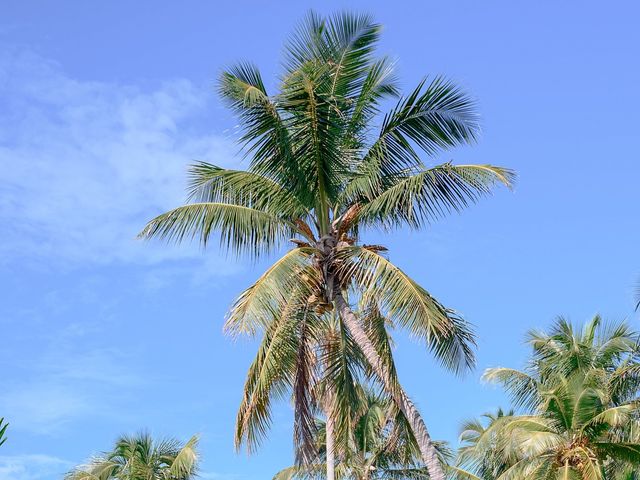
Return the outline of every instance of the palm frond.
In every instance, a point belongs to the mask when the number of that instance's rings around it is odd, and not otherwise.
[[[296,457],[296,465],[310,465],[316,458],[316,448],[314,440],[315,426],[315,402],[312,395],[312,388],[315,383],[314,374],[314,353],[310,341],[308,318],[308,307],[306,307],[298,323],[298,346],[295,359],[295,371],[293,385],[294,421],[294,442]]]
[[[636,403],[632,403],[623,405],[607,408],[592,416],[581,428],[583,431],[587,428],[595,426],[603,425],[603,424],[610,428],[622,427],[628,424],[631,416],[634,412],[638,412],[640,406]]]
[[[296,297],[291,292],[297,292],[300,303],[299,308],[303,307],[307,297],[314,292],[314,286],[319,283],[318,273],[314,269],[308,268],[311,258],[312,249],[308,247],[291,249],[270,267],[252,286],[247,289],[236,299],[227,316],[224,327],[224,331],[232,336],[243,335],[253,335],[258,331],[267,327],[275,314],[284,305],[289,305],[291,299]]]
[[[236,419],[235,443],[237,450],[245,443],[249,452],[254,452],[265,436],[271,424],[271,406],[274,399],[282,399],[293,386],[300,341],[298,323],[304,311],[299,304],[300,300],[295,295],[286,303],[268,325],[255,358],[249,369],[245,383],[243,396]]]
[[[239,205],[266,212],[280,218],[295,218],[305,216],[310,213],[296,196],[285,189],[275,181],[256,173],[247,171],[226,169],[204,162],[198,162],[191,166],[189,173],[190,177],[189,188],[189,199],[198,202],[212,202]]]
[[[91,460],[85,465],[81,465],[65,475],[65,480],[111,480],[120,466],[120,464],[102,457],[96,457]]]
[[[5,443],[7,439],[6,435],[6,431],[9,424],[6,422],[4,417],[0,417],[0,446],[1,446]]]
[[[407,97],[400,99],[397,105],[385,116],[379,136],[364,158],[365,163],[373,158],[380,166],[381,176],[396,175],[408,169],[420,168],[423,164],[413,145],[417,145],[429,155],[433,155],[438,151],[475,141],[479,132],[478,120],[474,102],[463,92],[451,82],[439,77],[427,84],[424,79]]]
[[[336,448],[346,450],[353,437],[354,419],[359,415],[363,402],[361,385],[363,373],[367,365],[366,359],[341,321],[337,323],[336,328],[332,328],[323,337],[319,360],[323,367],[321,386],[322,397],[326,399],[326,413],[333,418]]]
[[[516,408],[523,406],[528,407],[532,407],[538,403],[539,399],[539,383],[537,379],[524,372],[514,369],[500,367],[496,368],[490,368],[485,371],[482,377],[484,381],[492,383],[500,383],[509,393]]]
[[[187,478],[195,473],[199,457],[197,449],[198,447],[199,437],[195,434],[187,442],[177,453],[172,460],[169,471],[172,476],[177,479],[182,479]]]
[[[366,224],[381,225],[390,227],[406,225],[417,228],[453,212],[457,212],[475,202],[481,197],[489,194],[495,185],[500,183],[510,187],[514,179],[514,173],[510,170],[489,165],[455,165],[447,163],[414,174],[398,176],[392,185],[363,205],[359,215],[360,221]]]
[[[338,257],[343,263],[341,275],[345,278],[351,279],[361,293],[365,304],[374,299],[391,319],[398,325],[405,327],[416,337],[425,342],[439,361],[446,367],[456,372],[460,372],[474,365],[474,337],[468,324],[452,310],[446,308],[390,261],[377,253],[359,246],[349,246],[339,251]]]
[[[468,471],[463,468],[455,466],[447,466],[446,470],[447,472],[447,478],[450,480],[486,480]]]
[[[240,142],[243,146],[247,155],[251,155],[251,169],[254,173],[277,180],[279,184],[286,188],[291,192],[302,192],[306,180],[297,166],[287,120],[281,113],[277,102],[269,97],[258,69],[251,64],[241,63],[223,73],[219,81],[218,90],[222,98],[228,101],[231,107],[239,116],[243,130]]]
[[[378,60],[371,65],[356,100],[348,122],[347,135],[355,140],[357,146],[365,142],[366,131],[366,127],[373,117],[379,113],[379,105],[382,100],[388,97],[395,97],[399,96],[399,91],[397,85],[397,80],[394,74],[394,63],[389,59],[385,57]]]
[[[208,202],[206,203],[193,203],[180,207],[158,216],[150,221],[140,233],[138,237],[147,239],[156,237],[171,242],[179,243],[185,240],[191,240],[198,238],[202,245],[206,246],[212,233],[216,231],[220,231],[220,240],[221,246],[238,254],[247,254],[255,257],[274,250],[293,234],[295,230],[294,226],[272,214],[243,206],[222,203]]]

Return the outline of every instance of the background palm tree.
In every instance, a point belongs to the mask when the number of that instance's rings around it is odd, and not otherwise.
[[[4,417],[0,417],[0,446],[4,444],[5,443],[7,439],[6,435],[6,431],[9,424],[5,421]]]
[[[597,316],[578,331],[565,319],[558,319],[549,333],[533,332],[529,333],[529,343],[533,348],[533,355],[528,368],[524,371],[502,368],[489,369],[484,376],[486,380],[502,384],[511,395],[515,406],[524,410],[523,414],[495,416],[487,427],[473,428],[473,422],[467,425],[462,437],[464,444],[459,457],[460,469],[456,472],[457,478],[508,479],[534,480],[552,478],[592,480],[633,479],[640,467],[640,415],[638,394],[640,390],[639,335],[624,323],[607,325]]]
[[[457,460],[457,465],[450,467],[450,476],[455,479],[484,480],[496,480],[510,466],[510,462],[505,459],[500,448],[500,424],[508,420],[514,415],[513,411],[506,412],[499,408],[495,413],[486,413],[479,419],[469,420],[463,423],[460,435],[462,446],[458,451]]]
[[[92,459],[85,465],[79,466],[65,476],[65,480],[188,480],[196,477],[198,458],[197,446],[198,440],[197,436],[193,437],[183,445],[175,439],[154,440],[148,433],[141,433],[134,436],[123,436],[117,440],[113,450]]]
[[[343,480],[409,479],[422,480],[429,480],[429,475],[422,461],[417,444],[406,419],[391,399],[383,393],[376,393],[371,387],[365,388],[358,386],[361,395],[356,410],[356,415],[349,419],[353,426],[350,437],[343,442],[339,442],[340,446],[337,450],[336,478]],[[321,419],[317,419],[318,426],[315,437],[315,445],[318,452],[316,464],[304,466],[291,466],[277,473],[273,480],[282,480],[323,479],[327,477],[324,463],[326,448],[326,423]],[[450,453],[444,444],[437,444],[442,463],[446,462]]]
[[[218,91],[239,116],[243,132],[241,141],[251,159],[248,171],[230,170],[200,162],[191,169],[190,203],[152,219],[141,233],[142,238],[159,237],[176,241],[197,237],[205,246],[214,232],[219,232],[222,246],[254,257],[275,251],[291,238],[296,246],[273,265],[234,303],[226,323],[227,332],[270,335],[279,328],[296,328],[305,339],[313,329],[309,311],[319,317],[334,310],[373,371],[409,421],[425,463],[434,480],[442,480],[445,476],[421,415],[396,380],[392,365],[381,355],[356,312],[375,302],[390,322],[407,329],[425,344],[445,366],[459,372],[473,363],[473,337],[467,324],[455,312],[445,307],[384,256],[385,247],[362,244],[360,234],[367,228],[421,227],[453,211],[457,211],[489,193],[497,183],[511,185],[512,171],[488,165],[427,165],[423,159],[456,146],[473,143],[479,133],[475,103],[452,83],[442,78],[422,81],[405,96],[400,96],[390,59],[374,57],[381,26],[365,15],[341,14],[325,19],[311,12],[287,44],[279,92],[270,96],[257,68],[245,62],[222,73]],[[237,441],[252,448],[269,424],[268,398],[294,388],[302,442],[308,445],[313,433],[313,410],[304,406],[313,350],[308,342],[297,344],[297,374],[271,372],[272,378],[255,391],[251,373],[247,383],[248,397],[262,404],[253,418],[238,427]],[[397,97],[395,105],[383,115],[381,109],[386,100]],[[324,407],[332,418],[333,404]]]

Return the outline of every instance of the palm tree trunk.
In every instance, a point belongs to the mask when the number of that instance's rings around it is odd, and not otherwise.
[[[335,480],[335,456],[334,421],[333,417],[328,409],[326,413],[326,480]]]
[[[391,395],[395,402],[406,418],[416,439],[422,458],[431,480],[445,480],[445,474],[426,426],[419,412],[411,400],[401,387],[395,385],[380,357],[357,318],[346,301],[341,292],[335,292],[334,299],[336,308],[342,320],[367,359],[375,373],[379,378],[387,392]]]

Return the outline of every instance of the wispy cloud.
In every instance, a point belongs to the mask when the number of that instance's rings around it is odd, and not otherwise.
[[[203,119],[211,105],[211,92],[186,80],[167,81],[150,92],[135,86],[77,80],[67,75],[56,63],[22,50],[0,49],[0,219],[5,227],[0,245],[0,261],[35,263],[46,258],[48,266],[58,261],[66,264],[130,262],[152,264],[167,260],[200,254],[197,248],[169,248],[137,242],[134,236],[151,216],[182,203],[186,165],[197,158],[228,166],[235,161],[233,142],[223,136],[208,134]]]
[[[146,381],[131,368],[127,356],[117,349],[100,349],[89,351],[62,346],[45,354],[38,358],[34,359],[25,380],[18,378],[5,380],[0,397],[0,408],[8,417],[13,428],[42,435],[54,434],[70,422],[85,420],[89,418],[114,416],[122,418],[123,412],[117,408],[128,401],[144,386]]]
[[[42,480],[54,478],[61,478],[72,466],[72,464],[62,459],[53,456],[34,454],[6,456],[0,455],[0,480]]]

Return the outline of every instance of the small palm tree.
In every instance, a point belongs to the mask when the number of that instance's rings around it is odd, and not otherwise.
[[[197,447],[198,439],[196,435],[183,445],[175,439],[168,439],[156,441],[148,434],[142,433],[134,436],[124,436],[117,440],[113,450],[92,459],[85,465],[79,466],[65,476],[65,480],[188,480],[196,477],[198,458]]]
[[[533,349],[533,355],[527,371],[499,368],[489,369],[484,376],[486,380],[502,384],[512,396],[515,407],[524,409],[526,413],[495,416],[486,428],[466,428],[462,438],[465,443],[460,454],[460,469],[456,471],[457,478],[471,478],[509,480],[513,479],[534,480],[552,478],[588,480],[608,480],[631,479],[640,467],[640,362],[639,334],[623,323],[607,325],[597,316],[579,332],[565,319],[559,319],[549,333],[531,332],[528,340]]]
[[[379,480],[383,479],[412,480],[429,480],[429,474],[422,461],[418,447],[406,419],[388,396],[375,392],[370,388],[357,387],[361,394],[355,409],[358,413],[349,420],[353,425],[350,437],[337,448],[336,478],[343,480]],[[326,457],[326,423],[321,419],[317,419],[318,427],[316,431],[315,442],[319,461],[311,465],[289,467],[277,473],[273,480],[326,479],[326,472],[323,461]],[[446,463],[450,454],[445,444],[437,443],[441,463]]]
[[[282,329],[299,329],[297,346],[278,344],[281,351],[267,350],[250,371],[235,442],[253,447],[271,422],[268,399],[290,389],[298,393],[295,399],[309,398],[308,385],[315,351],[310,333],[318,331],[317,321],[335,312],[382,384],[408,419],[433,480],[443,480],[444,473],[426,427],[416,407],[398,383],[391,364],[383,358],[364,327],[360,313],[374,302],[394,324],[406,328],[425,344],[445,366],[459,372],[473,364],[473,335],[463,319],[440,303],[384,255],[385,247],[364,244],[359,236],[368,228],[388,230],[400,227],[420,228],[451,212],[458,211],[491,192],[496,184],[512,185],[512,171],[489,165],[455,165],[449,162],[429,167],[424,157],[433,157],[451,148],[474,143],[479,132],[475,103],[453,83],[441,78],[422,81],[406,95],[401,97],[390,59],[374,57],[381,26],[365,15],[340,14],[325,20],[312,12],[287,45],[284,71],[278,93],[270,95],[257,68],[245,62],[221,74],[219,94],[238,115],[244,132],[241,139],[251,160],[248,171],[230,170],[202,162],[191,168],[190,203],[152,219],[140,234],[143,238],[160,237],[174,242],[197,237],[205,246],[216,231],[223,245],[238,253],[255,257],[276,251],[289,240],[295,245],[236,300],[225,323],[227,332],[272,335]],[[297,374],[274,370],[281,356],[293,355],[297,351]],[[305,416],[300,432],[308,438],[312,435],[312,409],[300,404],[295,409]],[[324,401],[332,418],[334,394],[329,393]],[[395,99],[395,105],[386,114],[381,113],[386,100]]]
[[[5,422],[5,421],[4,417],[0,417],[0,446],[4,444],[7,440],[6,435],[6,431],[9,424]]]

